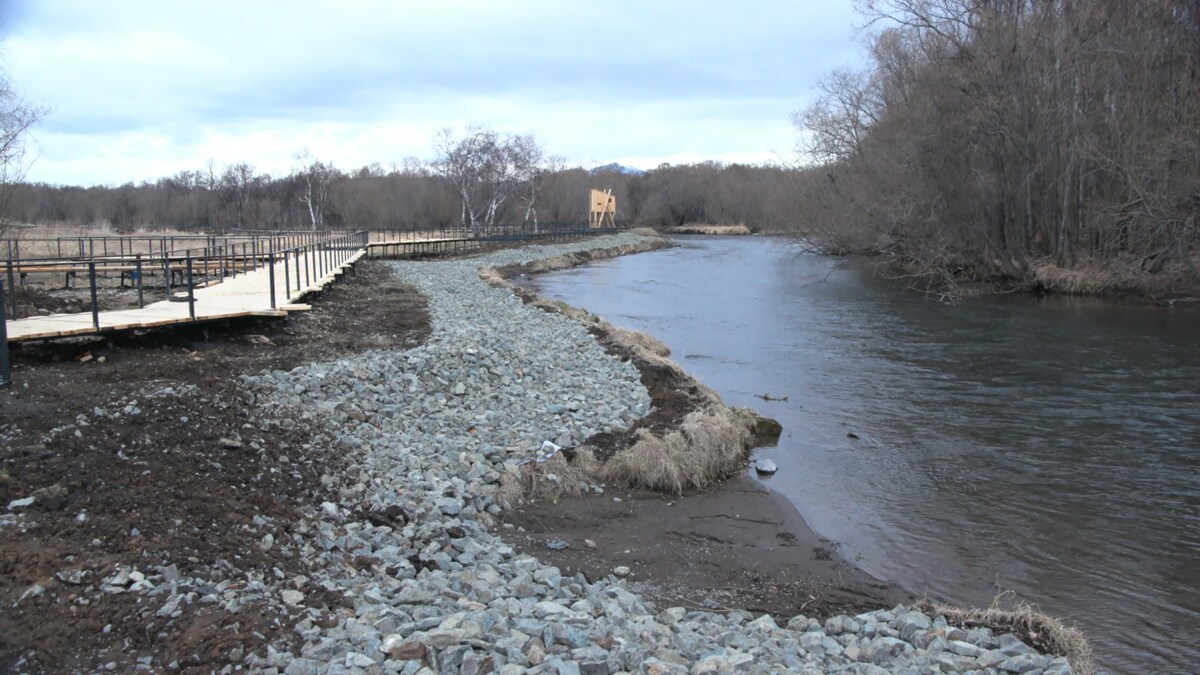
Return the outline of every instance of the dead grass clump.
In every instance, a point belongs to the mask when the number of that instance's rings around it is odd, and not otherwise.
[[[502,288],[512,288],[512,285],[506,281],[497,269],[493,267],[483,267],[478,272],[480,279],[490,286]]]
[[[656,230],[650,227],[636,227],[629,230],[630,233],[648,237],[661,237],[662,235]]]
[[[670,348],[654,337],[642,332],[610,325],[605,326],[611,339],[620,345],[638,349],[648,354],[660,357],[668,357],[671,353]]]
[[[1043,613],[1033,606],[1023,602],[1018,603],[1010,609],[1001,608],[1000,602],[1010,594],[1002,593],[993,601],[992,606],[986,609],[956,607],[924,600],[916,605],[919,610],[930,615],[941,615],[951,624],[985,627],[997,633],[1012,633],[1043,652],[1067,658],[1073,671],[1080,675],[1091,675],[1096,672],[1092,651],[1086,639],[1079,630]]]
[[[1093,295],[1100,294],[1112,284],[1111,276],[1098,270],[1082,269],[1067,269],[1049,263],[1035,266],[1032,271],[1035,283],[1049,291],[1071,295]]]
[[[504,474],[501,479],[500,500],[512,503],[522,499],[541,499],[555,501],[560,498],[578,496],[586,492],[596,480],[599,464],[590,450],[585,448],[571,451],[573,457],[569,460],[566,452],[559,452],[543,463],[531,462],[520,466],[515,471]]]
[[[613,456],[601,469],[600,475],[605,481],[627,487],[642,487],[679,494],[688,489],[702,488],[741,470],[745,458],[750,434],[747,422],[742,413],[722,406],[688,413],[679,428],[659,436],[646,429],[638,430],[632,447]]]
[[[685,234],[714,235],[748,235],[752,234],[751,230],[743,224],[733,225],[691,224],[688,224],[672,228],[672,233]]]

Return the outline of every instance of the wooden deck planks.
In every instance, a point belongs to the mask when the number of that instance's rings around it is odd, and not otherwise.
[[[297,291],[295,278],[290,280],[290,289],[285,289],[284,261],[275,263],[276,308],[271,308],[270,270],[266,267],[225,279],[220,283],[195,290],[195,321],[208,321],[250,316],[283,316],[292,311],[307,311],[311,306],[299,302],[304,296],[322,289],[335,280],[367,253],[360,249],[346,261],[306,287]],[[99,312],[99,330],[95,327],[91,312],[33,317],[7,322],[8,341],[16,342],[160,327],[193,322],[189,312],[189,302],[164,300],[148,304],[144,308]],[[310,253],[299,263],[302,269],[314,261],[317,254]],[[294,276],[295,258],[288,262],[290,273]]]

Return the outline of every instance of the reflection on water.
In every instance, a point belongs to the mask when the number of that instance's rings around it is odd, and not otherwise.
[[[732,404],[751,406],[785,424],[779,447],[759,450],[782,467],[768,484],[790,498],[818,532],[834,540],[866,570],[918,593],[962,603],[988,604],[998,590],[1007,590],[1083,627],[1106,668],[1121,671],[1191,669],[1200,659],[1200,436],[1200,313],[1072,299],[979,298],[953,306],[932,302],[884,283],[856,264],[797,254],[784,242],[760,238],[687,238],[681,248],[622,258],[540,277],[529,283],[541,293],[593,311],[616,323],[651,333],[671,346],[675,358]]]

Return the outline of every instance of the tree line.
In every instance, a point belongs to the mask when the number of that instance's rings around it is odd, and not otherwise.
[[[1191,0],[869,0],[860,6],[871,24],[868,68],[836,71],[823,80],[820,100],[794,115],[804,148],[814,162],[801,187],[806,232],[835,250],[865,251],[893,256],[911,278],[931,284],[952,284],[964,278],[1035,280],[1048,269],[1105,269],[1134,280],[1151,275],[1196,281],[1200,233],[1200,5]]]
[[[530,136],[506,136],[490,130],[472,130],[459,139],[444,133],[437,138],[438,158],[428,163],[412,159],[386,168],[377,164],[346,171],[306,155],[291,174],[277,177],[257,172],[252,164],[242,162],[223,167],[214,164],[147,183],[89,187],[23,183],[13,186],[8,212],[13,221],[30,224],[102,225],[120,231],[152,229],[217,230],[234,229],[407,229],[550,222],[587,226],[589,188],[612,189],[618,200],[618,224],[633,226],[671,226],[695,223],[741,223],[759,230],[783,231],[793,223],[797,207],[788,197],[801,172],[793,168],[708,162],[688,165],[662,165],[644,173],[566,167],[561,159],[550,155]]]

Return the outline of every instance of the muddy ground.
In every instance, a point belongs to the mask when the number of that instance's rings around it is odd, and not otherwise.
[[[133,667],[128,654],[153,652],[156,669],[175,660],[185,672],[219,670],[233,655],[296,639],[286,618],[248,606],[235,615],[194,603],[179,617],[156,617],[160,602],[140,594],[88,595],[82,591],[123,564],[169,579],[170,575],[222,571],[227,579],[252,579],[256,574],[302,574],[301,562],[270,555],[256,545],[267,532],[257,515],[278,523],[294,522],[297,505],[324,502],[319,476],[338,469],[339,459],[305,447],[311,439],[300,429],[263,438],[237,387],[238,374],[291,367],[367,349],[418,344],[429,331],[423,299],[391,277],[384,264],[364,260],[357,272],[313,302],[313,310],[281,321],[266,319],[22,349],[14,352],[13,388],[0,392],[0,598],[0,673],[19,669],[50,672]],[[596,578],[624,564],[635,586],[667,606],[753,609],[786,618],[798,613],[817,616],[893,604],[898,594],[854,569],[812,531],[786,500],[748,478],[737,478],[708,492],[677,497],[611,490],[600,496],[529,503],[509,513],[500,532],[513,544],[565,569]],[[670,381],[644,372],[656,400],[675,412],[685,409]],[[17,520],[2,509],[10,501],[38,493],[30,513]],[[331,592],[323,599],[329,612],[339,611],[341,598]],[[552,552],[545,544],[561,538],[570,548]],[[646,422],[657,429],[668,421],[661,412]],[[186,395],[156,396],[165,389]]]

